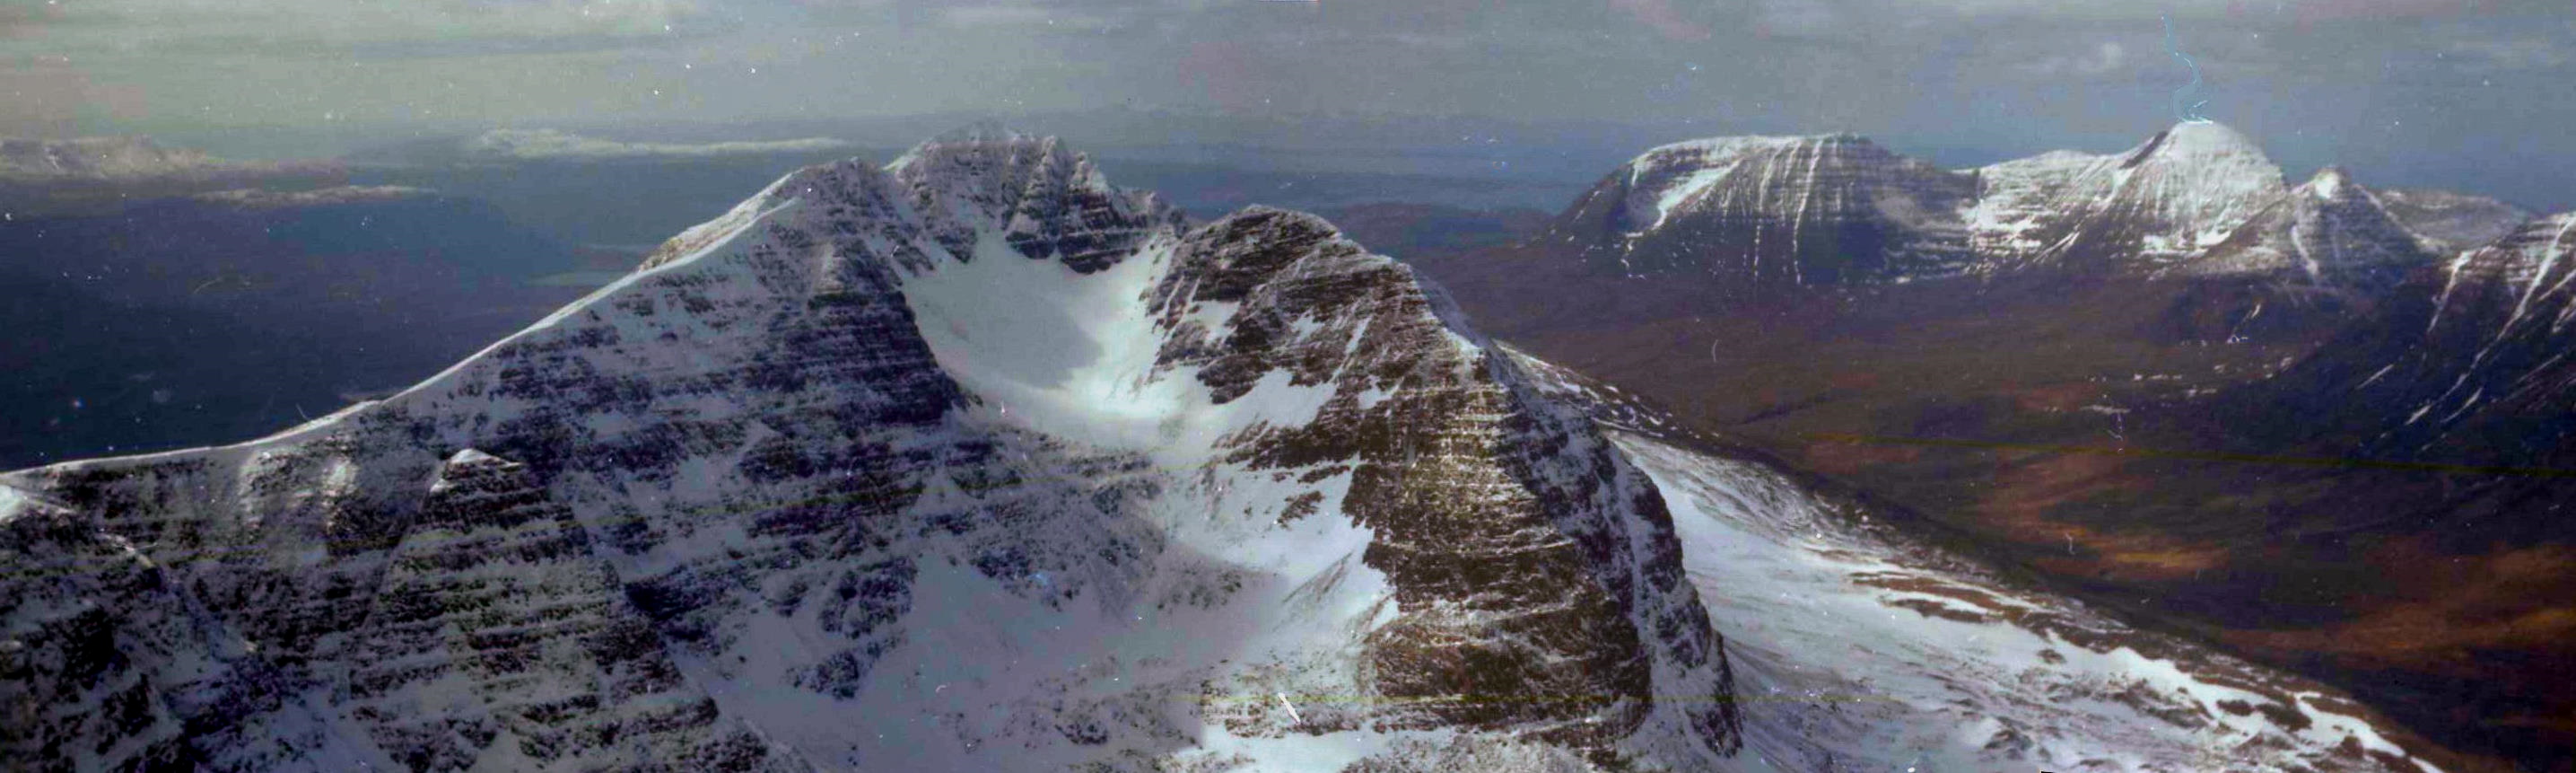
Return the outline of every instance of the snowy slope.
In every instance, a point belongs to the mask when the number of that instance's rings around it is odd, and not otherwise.
[[[2113,622],[2068,601],[2012,589],[1968,567],[1869,526],[1866,513],[1832,506],[1761,466],[1699,455],[1631,435],[1620,442],[1667,494],[1692,572],[1737,657],[1747,716],[1747,750],[1760,769],[1976,771],[2017,769],[2334,771],[2435,770],[2386,739],[2358,705],[2329,690]]]
[[[1813,490],[1763,463],[1729,457],[1723,443],[1677,426],[1660,409],[1572,372],[1526,359],[1546,390],[1586,409],[1654,481],[1673,516],[1689,572],[1734,656],[1745,718],[1745,749],[1723,769],[1758,771],[1993,771],[1999,770],[2200,771],[2438,771],[2391,742],[2379,719],[2332,688],[2235,660],[2170,637],[2139,631],[2066,600],[2022,589],[1965,560],[1911,539],[1862,501]]]
[[[1412,769],[1470,761],[1504,771],[1629,764],[1703,770],[1741,745],[1731,674],[1651,483],[1579,414],[1551,402],[1398,264],[1366,253],[1311,216],[1259,208],[1191,229],[1150,195],[1117,190],[1057,141],[984,128],[939,138],[881,169],[850,161],[802,170],[661,248],[638,271],[410,389],[244,445],[57,465],[0,476],[0,547],[17,571],[0,578],[0,703],[20,718],[0,749],[29,765],[103,768],[151,762],[225,770],[463,769],[1192,770]]]

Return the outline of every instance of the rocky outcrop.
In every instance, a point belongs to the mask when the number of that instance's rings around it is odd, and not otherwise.
[[[1518,365],[1488,346],[1461,346],[1461,329],[1403,266],[1366,253],[1311,215],[1255,208],[1194,231],[1177,251],[1173,270],[1156,288],[1152,309],[1177,332],[1157,366],[1194,368],[1218,401],[1233,399],[1273,372],[1285,372],[1290,384],[1330,385],[1334,394],[1305,426],[1257,426],[1229,443],[1232,459],[1256,470],[1326,469],[1349,477],[1340,512],[1376,535],[1360,559],[1393,586],[1396,616],[1365,638],[1378,692],[1407,700],[1380,718],[1401,726],[1539,729],[1537,736],[1597,749],[1632,733],[1658,709],[1656,695],[1726,696],[1732,681],[1721,645],[1682,576],[1669,517],[1655,491],[1584,422],[1526,386]],[[1740,721],[1732,701],[1712,700],[1667,707],[1667,713],[1716,751],[1733,750]],[[1231,304],[1231,332],[1219,338],[1187,317],[1211,304]]]

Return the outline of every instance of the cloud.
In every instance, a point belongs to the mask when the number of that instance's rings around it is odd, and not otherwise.
[[[516,40],[529,47],[558,50],[574,39],[644,41],[723,21],[694,0],[412,0],[397,3],[336,0],[79,0],[35,11],[13,11],[0,15],[11,40],[60,53],[113,52],[128,54],[207,50],[211,40],[238,54],[378,49],[398,52],[405,46],[430,47],[444,44],[506,49]]]
[[[2160,2],[2136,2],[2132,0],[1759,0],[1769,14],[1779,14],[1783,8],[1799,7],[1818,8],[1844,18],[1917,20],[2042,21],[2057,23],[2150,21],[2169,16],[2177,20],[2274,21],[2303,27],[2342,20],[2388,21],[2449,17],[2494,16],[2504,14],[2564,14],[2570,9],[2564,0],[2164,0]]]
[[[466,156],[478,160],[616,160],[650,158],[697,158],[775,153],[818,153],[856,148],[854,144],[839,139],[817,138],[765,141],[726,141],[694,144],[627,142],[588,137],[550,129],[500,129],[489,131],[465,143]]]
[[[2116,41],[2101,41],[2091,50],[2050,56],[2020,65],[2018,69],[2031,74],[2046,77],[2073,76],[2100,76],[2120,70],[2127,65],[2126,48]]]
[[[1117,12],[1101,13],[1088,10],[1044,5],[1018,5],[989,4],[985,5],[968,5],[946,8],[940,18],[947,25],[958,27],[1038,28],[1043,27],[1096,28],[1121,24],[1134,14]]]
[[[2563,42],[2536,38],[2508,38],[2504,39],[2462,40],[2451,41],[2444,49],[2445,57],[2452,60],[2454,66],[2476,73],[2555,69],[2570,64],[2570,53]]]
[[[111,120],[128,121],[149,118],[149,105],[144,91],[132,85],[94,77],[87,69],[75,65],[70,57],[40,55],[23,58],[0,68],[0,99],[9,100],[9,108],[0,112],[0,134],[55,136],[72,136],[83,121],[103,116]]]

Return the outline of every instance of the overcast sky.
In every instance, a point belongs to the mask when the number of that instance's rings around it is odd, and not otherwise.
[[[272,0],[0,0],[0,134],[49,136],[345,127],[352,132],[918,114],[930,112],[1045,112],[1119,105],[1252,115],[1437,114],[1664,123],[1685,120],[1719,131],[1860,131],[1902,148],[1978,153],[2125,144],[2173,121],[2169,95],[2190,73],[2165,50],[2162,16],[2170,13],[2177,43],[2204,71],[2203,113],[2253,134],[2294,167],[2336,160],[2406,182],[2485,178],[2527,200],[2576,182],[2576,0],[1846,0]],[[2576,204],[2576,194],[2533,203]]]

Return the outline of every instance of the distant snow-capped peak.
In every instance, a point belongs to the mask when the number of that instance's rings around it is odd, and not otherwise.
[[[2264,218],[2294,193],[2277,167],[2251,138],[2221,123],[2179,123],[2120,153],[2057,151],[1967,170],[1949,171],[1892,152],[1855,135],[1717,137],[1662,145],[1637,156],[1577,200],[1534,243],[1578,246],[1588,263],[1627,275],[1694,274],[1747,286],[1788,286],[1901,281],[1964,274],[1986,275],[2035,268],[2156,275],[2307,270],[2300,260],[2241,260],[2248,241],[2286,244],[2320,238],[2288,215]],[[2408,212],[2389,212],[2389,228],[2364,222],[2339,235],[2373,242],[2353,248],[2369,262],[2399,262],[2418,251]],[[2371,193],[2331,167],[2296,191],[2340,210],[2371,208]],[[2294,227],[2302,234],[2246,234],[2244,228]],[[2358,221],[2348,217],[2317,221],[2337,228]],[[2451,230],[2481,233],[2483,219]]]
[[[1966,254],[1965,234],[1947,219],[1974,194],[1970,180],[1890,152],[1855,134],[1791,137],[1727,137],[1676,143],[1649,150],[1598,183],[1537,238],[1542,243],[1570,243],[1583,249],[1586,261],[1631,276],[1677,273],[1706,275],[1748,284],[1820,285],[1954,272]]]

